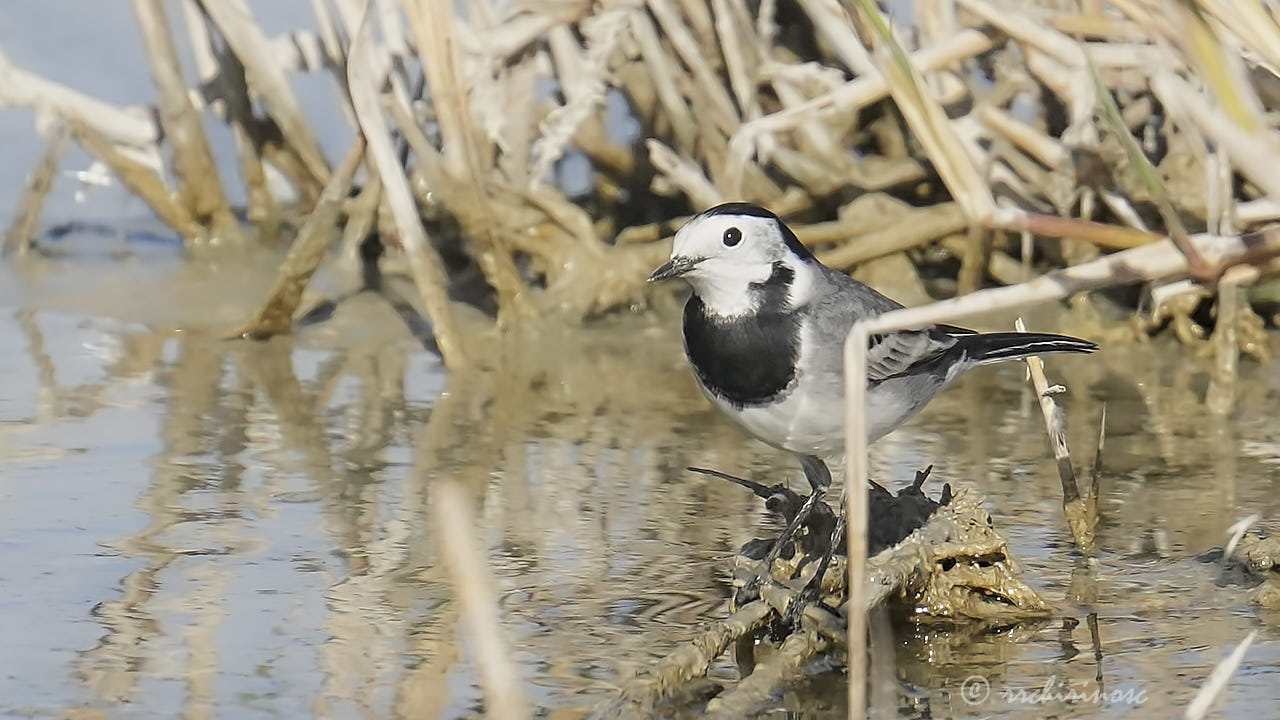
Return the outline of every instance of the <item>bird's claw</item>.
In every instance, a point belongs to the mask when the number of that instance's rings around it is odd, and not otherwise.
[[[814,576],[790,602],[782,618],[782,624],[788,633],[793,632],[799,628],[806,607],[820,598],[820,591],[821,577]]]

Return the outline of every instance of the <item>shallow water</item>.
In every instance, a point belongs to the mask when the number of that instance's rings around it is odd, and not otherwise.
[[[450,718],[482,715],[477,676],[432,529],[432,486],[443,476],[462,482],[481,511],[476,527],[498,587],[504,628],[530,698],[551,718],[584,717],[613,697],[619,684],[727,612],[729,558],[743,542],[775,526],[737,486],[682,470],[696,465],[804,483],[786,458],[745,439],[700,400],[681,355],[673,314],[610,320],[589,331],[551,331],[496,346],[483,359],[500,369],[466,385],[452,384],[375,297],[354,300],[327,326],[259,345],[218,340],[259,293],[266,277],[237,267],[191,268],[159,252],[103,261],[45,260],[22,278],[0,268],[0,682],[0,716]],[[1217,587],[1213,569],[1193,556],[1224,541],[1229,524],[1256,512],[1271,531],[1279,514],[1280,427],[1274,422],[1280,366],[1245,363],[1241,404],[1227,423],[1207,419],[1199,401],[1207,381],[1203,366],[1174,345],[1110,346],[1096,357],[1050,360],[1050,377],[1072,389],[1065,399],[1078,466],[1092,455],[1101,400],[1109,402],[1099,559],[1095,570],[1100,663],[1091,639],[1070,540],[1062,519],[1058,481],[1038,412],[1018,365],[977,372],[933,403],[921,418],[876,446],[876,477],[901,485],[916,467],[935,462],[934,479],[980,488],[1038,590],[1058,609],[1048,623],[998,630],[893,628],[891,683],[875,684],[872,711],[883,717],[1083,717],[1178,714],[1220,657],[1254,628],[1261,632],[1217,710],[1226,716],[1272,716],[1280,685],[1280,617],[1257,610],[1242,587]],[[768,716],[844,717],[843,676],[827,672],[776,700]],[[1103,704],[1017,697],[1054,681],[1087,694],[1099,678],[1123,699]],[[991,684],[990,698],[970,706],[960,692],[966,678],[981,675]],[[721,663],[713,676],[732,679],[732,665]]]

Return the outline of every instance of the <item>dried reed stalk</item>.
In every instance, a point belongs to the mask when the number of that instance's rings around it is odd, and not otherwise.
[[[536,312],[512,259],[493,222],[492,204],[484,185],[492,166],[492,156],[486,140],[474,125],[455,30],[454,4],[424,0],[403,0],[431,92],[444,150],[441,154],[445,170],[452,183],[460,184],[462,191],[448,194],[452,199],[450,210],[467,230],[468,238],[475,246],[477,263],[498,296],[500,312],[510,315],[512,320],[533,317]]]
[[[846,498],[848,578],[847,646],[848,662],[848,716],[850,720],[864,720],[866,713],[866,578],[868,522],[866,493],[860,491],[869,482],[866,412],[868,382],[867,350],[870,336],[864,321],[854,325],[845,342],[844,351],[846,450]]]
[[[295,152],[315,183],[322,185],[328,181],[329,169],[320,148],[285,75],[272,56],[267,39],[257,24],[245,0],[199,0],[201,6],[213,20],[245,69],[250,83],[281,130],[286,145]]]
[[[75,120],[94,129],[97,133],[113,142],[136,147],[153,147],[160,136],[159,128],[146,113],[120,108],[29,72],[12,64],[4,53],[0,51],[0,106],[25,106],[69,120]]]
[[[883,75],[878,72],[857,78],[835,89],[811,99],[800,105],[787,108],[744,124],[734,136],[731,146],[745,159],[756,152],[756,144],[761,136],[791,129],[818,117],[839,114],[851,114],[889,96],[889,85]],[[993,48],[995,42],[989,34],[971,29],[961,31],[939,44],[922,49],[911,56],[912,64],[923,73],[935,71],[957,61],[978,55]]]
[[[1095,549],[1095,537],[1096,519],[1089,504],[1080,492],[1071,459],[1067,440],[1064,413],[1054,399],[1054,395],[1065,391],[1065,387],[1058,385],[1050,386],[1045,373],[1043,360],[1037,356],[1028,356],[1025,360],[1051,443],[1062,487],[1064,512],[1075,544],[1083,554],[1092,555]],[[1025,324],[1019,317],[1014,326],[1020,332],[1026,332]]]
[[[447,291],[448,283],[441,260],[428,239],[403,170],[390,143],[387,125],[378,101],[377,90],[382,84],[375,71],[369,23],[369,11],[373,0],[366,0],[357,32],[351,43],[348,71],[353,104],[377,172],[399,236],[409,260],[410,271],[427,315],[432,324],[435,337],[445,363],[450,369],[460,370],[467,366],[466,354]]]
[[[248,203],[248,217],[256,225],[260,238],[266,240],[279,238],[281,215],[267,183],[260,138],[255,131],[255,119],[244,67],[234,52],[222,51],[215,44],[207,17],[195,0],[183,0],[182,7],[200,82],[210,106],[228,123],[234,138],[241,175],[245,184]]]
[[[212,244],[240,245],[246,242],[238,222],[232,213],[220,181],[217,165],[213,158],[200,118],[188,95],[171,28],[167,19],[162,0],[133,0],[133,6],[138,19],[153,77],[159,96],[160,118],[167,140],[174,152],[174,168],[179,182],[178,201],[199,224],[208,226],[213,233],[207,240]],[[204,234],[183,234],[189,244],[200,245],[206,240]]]
[[[186,207],[180,205],[172,195],[162,179],[152,168],[137,161],[91,127],[73,119],[69,121],[72,135],[88,153],[104,163],[121,182],[124,186],[144,201],[158,217],[176,230],[185,238],[193,238],[197,244],[204,244],[207,230],[195,220]]]
[[[762,698],[772,697],[778,689],[794,682],[802,673],[803,667],[815,657],[825,651],[831,643],[825,636],[813,629],[807,627],[790,634],[782,643],[768,661],[760,663],[753,672],[728,691],[708,703],[705,716],[713,720],[738,720],[755,714]]]
[[[906,119],[917,140],[921,142],[950,193],[972,222],[984,222],[995,216],[995,206],[989,188],[942,108],[911,61],[910,57],[897,41],[883,16],[871,0],[859,0],[862,13],[870,22],[888,51],[888,56],[881,64],[881,70],[887,81],[895,103]]]
[[[363,138],[358,138],[322,192],[317,203],[299,232],[298,238],[291,246],[264,303],[249,321],[235,332],[234,336],[260,340],[289,331],[306,286],[332,244],[343,205],[356,173],[364,160],[365,144]]]
[[[0,242],[0,256],[23,257],[29,253],[36,233],[42,208],[52,187],[54,178],[66,147],[69,131],[65,125],[59,125],[48,142],[46,149],[28,178],[26,186],[21,196],[12,222]]]
[[[913,248],[965,230],[970,223],[959,203],[942,203],[922,208],[909,210],[903,214],[901,223],[889,225],[878,223],[878,228],[864,234],[851,234],[844,237],[846,241],[834,249],[818,254],[819,260],[829,266],[841,269],[846,269],[876,258]]]
[[[1219,281],[1216,307],[1217,317],[1211,342],[1215,359],[1214,366],[1205,400],[1207,408],[1217,416],[1228,415],[1235,406],[1236,384],[1240,347],[1238,330],[1243,316],[1247,309],[1246,286],[1256,281],[1259,273],[1256,268],[1248,266],[1237,266],[1227,271]]]

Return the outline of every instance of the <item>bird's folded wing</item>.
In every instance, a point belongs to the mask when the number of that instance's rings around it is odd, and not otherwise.
[[[945,334],[932,329],[918,331],[897,331],[879,335],[872,335],[868,350],[868,380],[872,383],[909,373],[914,369],[921,368],[953,345],[956,341]]]
[[[842,349],[845,338],[854,323],[859,319],[901,309],[902,305],[842,273],[824,268],[822,280],[828,290],[809,307],[817,345],[832,348],[823,359],[814,363],[838,377],[843,377]],[[919,369],[955,344],[957,337],[974,332],[950,325],[937,325],[914,331],[898,331],[872,336],[868,351],[868,381],[874,383]]]

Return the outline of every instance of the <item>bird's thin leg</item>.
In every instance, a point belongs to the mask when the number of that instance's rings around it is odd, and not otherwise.
[[[788,627],[795,628],[803,613],[805,606],[821,597],[821,589],[823,578],[838,547],[846,526],[846,501],[848,486],[841,495],[839,510],[836,522],[813,576],[796,596],[789,605],[784,620]],[[921,471],[917,471],[911,486],[899,492],[898,497],[901,498],[908,493],[923,495],[922,488],[933,468],[932,464]],[[950,497],[950,485],[944,487],[942,504],[946,505]],[[869,479],[871,488],[883,494],[889,493]]]
[[[773,564],[779,556],[782,550],[799,528],[812,512],[814,504],[825,494],[825,489],[816,488],[801,507],[799,511],[781,535],[775,540],[768,553],[761,561],[759,568],[754,577],[736,594],[735,603],[740,606],[757,598],[759,587],[764,578],[769,575]]]
[[[832,479],[830,472],[823,460],[816,456],[810,455],[796,455],[804,471],[807,480],[815,490],[819,488],[825,489],[830,486]]]
[[[821,587],[824,576],[836,551],[840,536],[844,533],[846,522],[845,503],[842,496],[841,508],[834,527],[813,576],[789,604],[784,620],[785,625],[793,628],[797,626],[805,608],[809,603],[821,596]]]
[[[770,572],[773,564],[787,543],[791,541],[795,534],[810,516],[816,503],[820,501],[831,481],[831,475],[825,463],[820,458],[810,455],[796,455],[812,488],[811,493],[784,531],[777,539],[761,563],[761,569],[756,575],[738,594],[736,602],[740,605],[755,599],[760,583]]]

